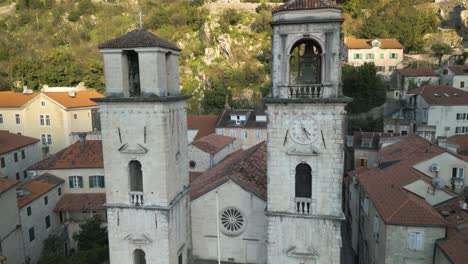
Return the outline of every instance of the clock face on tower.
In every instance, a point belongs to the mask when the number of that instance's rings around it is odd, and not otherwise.
[[[290,128],[291,138],[299,144],[310,144],[316,141],[319,136],[320,131],[318,123],[310,116],[303,116],[297,118],[291,122]]]

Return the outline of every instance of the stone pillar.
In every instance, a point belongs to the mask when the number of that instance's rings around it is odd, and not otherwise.
[[[166,57],[167,58],[166,62],[167,72],[167,80],[168,94],[171,95],[178,95],[179,93],[179,82],[178,59],[178,55],[177,55],[173,53],[169,53]]]
[[[139,63],[140,83],[140,87],[142,95],[155,94],[161,96],[161,87],[157,84],[159,83],[158,74],[159,68],[164,67],[164,65],[160,65],[158,62],[157,52],[153,50],[137,50],[138,54]]]
[[[128,96],[129,94],[128,66],[127,57],[123,55],[121,50],[111,50],[102,52],[104,61],[104,71],[106,87],[106,96],[112,96],[120,95]]]

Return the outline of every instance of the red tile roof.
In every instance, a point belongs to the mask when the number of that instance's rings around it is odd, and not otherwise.
[[[13,187],[20,182],[15,179],[9,179],[4,176],[0,174],[0,194],[1,194],[6,191]]]
[[[213,154],[217,153],[236,140],[236,138],[232,137],[224,136],[222,135],[212,134],[210,135],[209,135],[192,142],[192,145],[201,150],[207,153]]]
[[[6,153],[26,146],[39,142],[39,139],[24,136],[8,132],[9,131],[0,130],[0,154]]]
[[[447,67],[456,75],[468,75],[468,65],[452,65]]]
[[[408,94],[413,94],[422,96],[426,102],[430,105],[468,105],[468,92],[455,88],[449,86],[439,85],[426,85],[415,89],[408,92]]]
[[[346,37],[344,43],[349,49],[369,49],[373,48],[371,42],[375,39],[359,39],[352,37]],[[381,42],[380,48],[383,49],[404,49],[404,47],[398,40],[394,38],[389,38],[391,39],[376,39]]]
[[[430,179],[425,175],[415,170],[412,166],[420,162],[431,158],[446,152],[444,149],[418,136],[413,135],[405,138],[399,142],[384,148],[380,152],[384,158],[379,167],[371,169],[362,168],[351,172],[350,175],[356,175],[359,181],[368,194],[370,199],[385,222],[393,224],[414,225],[446,225],[447,223],[433,207],[423,199],[416,195],[403,189],[403,186],[414,182],[420,179],[430,183]]]
[[[104,205],[106,201],[106,193],[71,193],[69,194],[64,194],[63,196],[56,205],[54,209],[55,212],[64,211],[80,211],[87,210],[92,211],[105,210]]]
[[[267,158],[266,153],[266,142],[262,142],[246,150],[238,150],[227,157],[222,161],[204,173],[196,177],[190,182],[191,186],[191,192],[190,190],[191,199],[194,200],[215,188],[230,180],[235,182],[248,191],[256,195],[266,201],[267,175],[267,169],[266,162]]]
[[[99,105],[90,99],[95,98],[103,98],[104,96],[98,92],[90,90],[91,91],[77,91],[74,97],[70,97],[68,92],[44,92],[43,94],[47,96],[59,104],[66,108],[71,108],[86,107],[97,106]]]
[[[447,138],[447,142],[449,143],[458,145],[458,153],[461,154],[468,154],[468,153],[464,153],[467,151],[468,147],[468,134],[463,134],[465,135],[455,135],[451,137]]]
[[[4,107],[9,108],[9,107],[13,108],[17,108],[21,107],[36,97],[40,93],[24,94],[19,92],[7,91],[3,91],[5,92],[0,92],[0,107]]]
[[[104,168],[103,164],[102,143],[100,140],[86,140],[83,142],[78,141],[57,153],[33,165],[28,168],[30,170],[41,170],[60,169],[83,168]]]
[[[187,128],[190,129],[197,129],[198,131],[197,135],[195,136],[194,140],[196,140],[209,135],[215,133],[216,123],[218,116],[216,115],[188,115],[187,118]]]
[[[25,195],[21,197],[18,197],[18,207],[21,208],[27,205],[34,200],[58,186],[64,182],[64,180],[49,173],[45,173],[45,174],[33,179],[29,182],[23,185],[22,187],[24,190]]]
[[[461,209],[460,204],[463,200],[456,198],[448,201],[436,207],[438,211],[442,213],[448,215],[445,217],[452,227],[447,230],[447,238],[437,241],[438,245],[441,249],[448,257],[454,264],[465,264],[468,259],[468,212]]]
[[[339,5],[338,5],[332,1],[328,0],[290,0],[284,3],[284,4],[277,7],[272,10],[272,13],[276,13],[284,11],[305,10],[322,9],[326,9],[330,8],[335,9],[340,9]]]
[[[406,69],[397,69],[396,72],[397,72],[401,75],[406,76],[440,76],[432,69],[426,68],[422,68],[412,69],[408,68]]]

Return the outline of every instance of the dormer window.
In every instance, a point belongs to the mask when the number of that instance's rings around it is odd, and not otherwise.
[[[363,139],[361,145],[363,148],[370,148],[372,145],[371,140],[367,139]]]
[[[138,53],[133,50],[126,50],[128,51],[124,51],[124,55],[126,56],[128,64],[128,71],[129,93],[130,97],[139,96],[141,95],[140,82],[140,77],[139,64]]]
[[[381,42],[380,41],[376,39],[377,40],[373,40],[371,44],[373,48],[374,47],[380,47],[381,46]]]

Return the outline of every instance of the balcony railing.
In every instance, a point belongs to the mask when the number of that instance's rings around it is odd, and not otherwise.
[[[289,85],[283,85],[279,86],[281,92],[281,97],[292,98],[322,98],[326,97],[325,90],[325,86],[322,84],[291,84]]]
[[[312,199],[310,198],[306,198],[296,197],[295,200],[296,208],[296,212],[299,214],[310,214],[311,212],[311,207]]]
[[[130,192],[130,204],[133,206],[142,206],[144,203],[144,193],[142,192],[141,192],[134,191]]]

